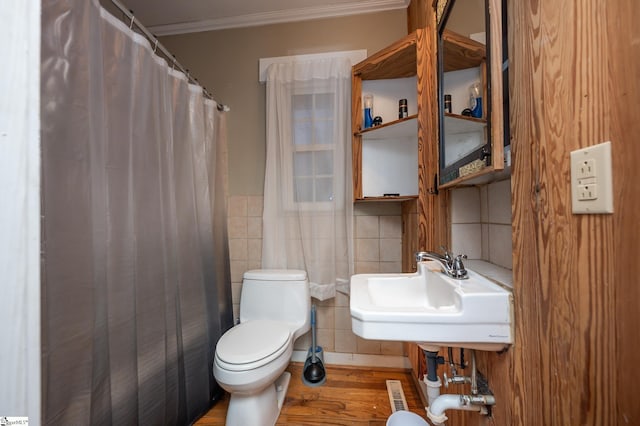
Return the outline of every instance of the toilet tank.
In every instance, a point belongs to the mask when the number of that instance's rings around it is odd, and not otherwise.
[[[259,319],[271,319],[291,323],[295,331],[294,336],[297,337],[309,330],[310,316],[310,293],[306,272],[302,270],[274,270],[251,270],[244,273],[240,301],[240,322]]]

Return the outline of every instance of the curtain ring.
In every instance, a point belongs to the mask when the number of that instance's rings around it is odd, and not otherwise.
[[[153,53],[157,53],[156,52],[158,44],[158,40],[156,37],[153,50]]]
[[[131,17],[130,26],[129,28],[132,29],[134,24],[135,17],[132,13]]]

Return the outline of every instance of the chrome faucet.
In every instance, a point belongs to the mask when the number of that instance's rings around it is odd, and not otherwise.
[[[452,254],[445,249],[443,255],[434,252],[422,251],[416,253],[416,262],[419,262],[429,260],[434,260],[440,263],[443,272],[455,279],[466,279],[468,275],[463,263],[462,259],[466,259],[467,255],[458,255],[454,257]]]

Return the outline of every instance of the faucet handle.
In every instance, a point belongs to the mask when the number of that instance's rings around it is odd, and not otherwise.
[[[456,256],[453,260],[452,265],[452,271],[456,276],[458,278],[466,278],[467,274],[467,270],[466,270],[464,265],[462,259],[467,259],[467,255],[463,254],[461,254]]]
[[[447,256],[452,254],[447,248],[445,245],[440,245],[438,249],[442,252],[444,256]]]
[[[443,245],[441,245],[440,247],[439,245],[439,249],[443,254],[443,258],[450,267],[453,263],[453,259],[454,260],[452,252],[448,251],[447,247]]]

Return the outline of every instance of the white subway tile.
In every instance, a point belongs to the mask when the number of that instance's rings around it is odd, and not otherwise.
[[[247,216],[256,217],[262,217],[263,213],[263,196],[247,196]]]
[[[480,222],[480,192],[478,188],[474,187],[470,187],[466,188],[462,188],[451,190],[451,219],[452,223],[476,223]]]
[[[482,253],[481,230],[481,223],[475,224],[452,224],[451,229],[451,237],[452,245],[450,250],[455,254],[466,254],[471,259],[480,259]]]
[[[356,241],[356,259],[358,262],[363,261],[373,261],[378,262],[380,257],[379,243],[379,239],[362,239],[358,238]]]
[[[502,181],[490,184],[488,188],[488,200],[489,222],[495,224],[511,224],[511,183],[509,179]]]
[[[247,238],[262,238],[262,217],[247,217]]]
[[[246,216],[244,217],[228,217],[228,235],[230,239],[234,239],[245,238],[247,237],[247,220]]]
[[[380,238],[402,238],[402,220],[401,216],[380,216],[379,219],[380,232],[379,234]]]
[[[230,196],[228,200],[228,217],[247,217],[247,196]]]
[[[379,239],[379,256],[380,256],[379,260],[385,262],[402,262],[402,241],[399,237],[394,239]]]
[[[229,250],[230,260],[248,260],[248,247],[246,239],[229,239]]]
[[[350,330],[340,330],[336,329],[335,332],[335,351],[343,353],[356,353],[357,349],[357,336]]]
[[[378,216],[356,216],[355,221],[355,226],[356,230],[355,237],[358,238],[379,238],[379,221]]]
[[[490,262],[508,269],[512,269],[512,229],[511,225],[499,225],[489,224],[489,260]]]

